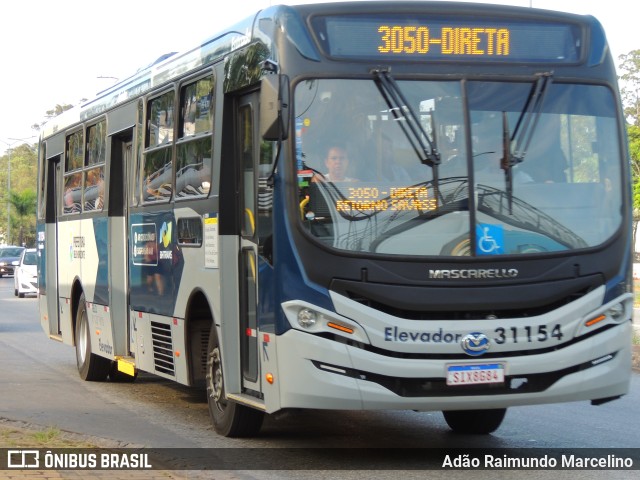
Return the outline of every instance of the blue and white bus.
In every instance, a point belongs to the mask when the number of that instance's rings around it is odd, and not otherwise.
[[[534,9],[472,4],[416,2],[360,2],[270,7],[187,51],[164,58],[46,124],[40,143],[38,230],[40,321],[50,338],[75,346],[79,373],[84,380],[133,380],[139,370],[206,390],[215,431],[226,436],[248,436],[259,432],[264,415],[291,408],[363,410],[387,409],[440,410],[453,431],[488,433],[499,427],[509,406],[588,400],[597,406],[629,392],[632,326],[630,158],[616,75],[603,30],[595,18]]]

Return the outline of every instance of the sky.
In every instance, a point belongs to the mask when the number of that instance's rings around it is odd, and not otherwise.
[[[0,71],[0,154],[23,143],[37,142],[37,133],[30,126],[44,121],[45,113],[59,104],[77,104],[81,98],[91,98],[94,94],[131,75],[140,68],[151,63],[165,53],[190,49],[212,35],[272,4],[321,3],[317,0],[240,0],[226,6],[222,14],[219,0],[189,0],[184,3],[166,0],[110,0],[106,3],[83,0],[34,0],[3,2],[0,27],[3,66]],[[638,21],[628,0],[484,0],[491,3],[530,7],[593,15],[603,24],[616,65],[618,56],[640,48],[640,36],[636,34]],[[178,13],[175,5],[184,5],[187,10]],[[98,11],[98,5],[107,6]]]

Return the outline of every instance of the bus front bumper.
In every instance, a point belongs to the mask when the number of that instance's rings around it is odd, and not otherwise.
[[[625,322],[588,338],[551,352],[494,358],[483,360],[476,358],[451,359],[407,358],[386,355],[342,342],[292,329],[277,337],[279,408],[300,408],[357,410],[380,409],[453,410],[503,408],[515,406],[613,398],[628,393],[630,381],[632,322]],[[505,378],[502,384],[463,386],[450,386],[446,384],[447,368],[452,365],[475,365],[484,363],[503,364]]]

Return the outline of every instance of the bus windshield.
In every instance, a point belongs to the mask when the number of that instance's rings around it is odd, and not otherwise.
[[[370,254],[436,256],[516,255],[574,250],[597,246],[611,237],[621,226],[622,187],[621,156],[613,92],[603,86],[564,83],[555,79],[544,86],[544,96],[535,106],[535,112],[527,111],[537,78],[520,81],[435,81],[394,79],[394,84],[403,102],[391,101],[375,77],[370,79],[317,79],[302,81],[295,89],[297,189],[301,223],[312,238],[332,248]],[[520,145],[517,157],[512,156],[513,133],[525,129],[529,139]],[[413,118],[419,122],[417,131],[411,129]]]

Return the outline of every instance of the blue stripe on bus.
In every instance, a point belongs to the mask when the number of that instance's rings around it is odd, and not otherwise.
[[[41,295],[46,294],[46,251],[45,244],[46,244],[45,229],[46,223],[38,223],[36,230],[36,247],[38,251],[38,288]]]
[[[96,272],[95,287],[93,302],[103,305],[109,305],[109,271],[108,273],[109,259],[108,232],[108,217],[97,217],[93,219],[93,227],[98,259],[98,267]]]

